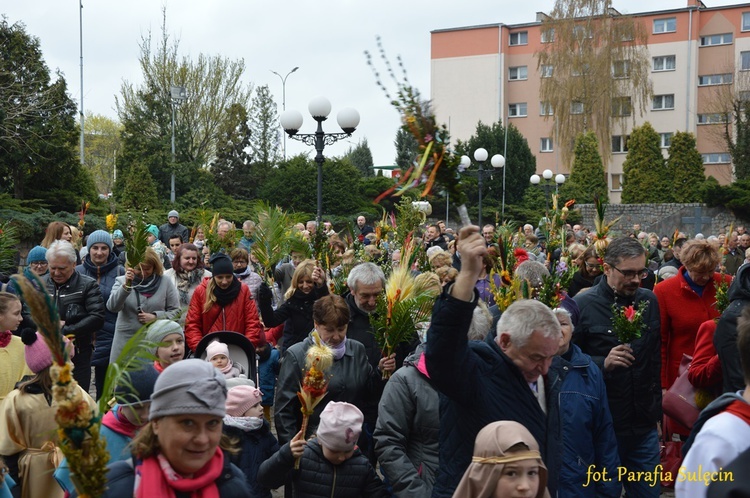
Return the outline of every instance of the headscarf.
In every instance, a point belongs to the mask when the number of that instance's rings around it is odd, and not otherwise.
[[[498,421],[485,426],[476,436],[472,462],[465,472],[453,496],[455,498],[492,498],[506,463],[523,460],[534,459],[539,465],[539,487],[535,498],[548,498],[549,494],[547,490],[547,471],[540,454],[538,444],[530,432],[520,423],[513,421]],[[527,451],[506,452],[517,443],[522,443],[528,447]]]

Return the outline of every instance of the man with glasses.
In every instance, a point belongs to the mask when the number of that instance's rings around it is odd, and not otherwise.
[[[658,302],[653,292],[641,287],[642,280],[648,276],[646,249],[635,238],[623,237],[612,241],[606,250],[603,267],[604,274],[599,283],[586,292],[576,295],[574,299],[580,308],[580,317],[572,339],[603,371],[622,466],[629,472],[653,472],[660,461],[660,448],[657,425],[661,418],[661,383],[660,318]],[[644,327],[639,338],[628,344],[621,344],[613,328],[613,307],[637,306],[644,301],[649,303],[642,316]],[[642,479],[635,482],[622,480],[628,497],[659,497],[660,485]]]

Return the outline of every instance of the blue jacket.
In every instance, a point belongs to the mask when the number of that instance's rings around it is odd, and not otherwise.
[[[498,420],[512,420],[523,424],[536,439],[548,470],[548,488],[553,497],[557,488],[557,466],[549,463],[550,458],[556,461],[559,448],[557,419],[546,416],[521,372],[493,341],[468,341],[467,334],[476,302],[476,291],[474,302],[460,301],[445,293],[439,298],[434,306],[431,325],[427,335],[426,364],[432,383],[441,394],[440,407],[439,468],[432,497],[451,497],[471,460],[476,436],[485,425]],[[548,411],[555,404],[557,399],[553,396],[547,400]],[[548,420],[552,427],[547,428]]]
[[[108,301],[113,286],[117,277],[125,274],[125,271],[114,253],[110,253],[108,261],[99,268],[91,262],[90,255],[86,255],[82,263],[76,267],[76,271],[80,274],[88,276],[96,280],[100,289],[104,304]],[[92,355],[91,364],[98,366],[103,366],[108,364],[114,331],[117,318],[117,313],[110,312],[105,306],[104,318],[104,322],[101,328],[96,334],[96,346]]]
[[[279,447],[277,440],[271,433],[269,424],[264,420],[264,425],[259,429],[252,431],[245,431],[237,427],[229,426],[225,424],[223,430],[230,438],[239,440],[238,444],[240,449],[239,454],[231,456],[231,460],[245,475],[250,492],[249,498],[271,498],[270,489],[261,485],[257,482],[257,473],[262,463],[278,451]]]
[[[620,464],[616,439],[606,393],[602,372],[578,346],[571,344],[568,352],[553,359],[547,376],[548,398],[556,397],[560,404],[548,402],[548,418],[554,419],[561,432],[558,437],[559,446],[556,454],[561,456],[559,463],[558,498],[612,497],[617,498],[621,495],[621,486],[616,478],[608,482],[599,481],[584,487],[588,480],[587,471],[590,465],[596,465],[596,471],[607,469],[611,478]]]
[[[259,388],[263,394],[262,401],[262,406],[273,406],[275,393],[276,377],[279,373],[280,361],[280,354],[278,349],[269,346],[270,350],[270,356],[266,360],[258,362]]]

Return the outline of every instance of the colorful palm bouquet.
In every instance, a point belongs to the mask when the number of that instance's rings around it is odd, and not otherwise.
[[[301,432],[304,440],[308,428],[309,418],[313,413],[316,406],[320,403],[327,393],[329,379],[328,372],[333,364],[334,358],[331,348],[322,342],[317,331],[312,332],[313,345],[306,352],[304,375],[297,395],[301,405],[302,419]],[[295,469],[299,469],[299,458],[295,462]]]
[[[643,331],[646,326],[644,322],[643,315],[648,307],[648,301],[640,301],[637,306],[619,306],[615,303],[612,307],[613,313],[612,323],[614,331],[620,343],[625,344],[629,344],[633,341],[641,337]]]
[[[714,282],[716,292],[715,296],[716,300],[714,306],[714,307],[720,315],[726,310],[730,303],[729,299],[728,294],[730,283],[726,281],[724,270],[720,274],[720,280]]]

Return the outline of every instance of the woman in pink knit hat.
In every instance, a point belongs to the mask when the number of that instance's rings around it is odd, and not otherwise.
[[[5,460],[11,476],[19,485],[21,498],[61,498],[64,492],[53,477],[53,473],[62,459],[62,454],[57,445],[55,413],[58,408],[52,398],[52,382],[49,370],[53,362],[51,352],[42,337],[35,331],[25,330],[22,339],[25,346],[25,357],[27,365],[35,375],[22,383],[10,393],[0,406],[0,454]],[[96,411],[96,402],[78,385],[83,398]]]

